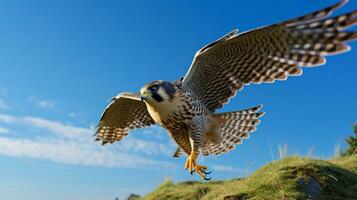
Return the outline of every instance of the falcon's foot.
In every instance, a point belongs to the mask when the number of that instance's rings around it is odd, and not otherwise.
[[[197,157],[195,153],[193,151],[188,157],[185,164],[185,169],[187,169],[192,175],[194,172],[198,175],[203,179],[205,180],[209,180],[212,178],[208,178],[205,176],[209,174],[212,172],[206,172],[207,168],[206,166],[202,166],[197,164],[196,161]]]

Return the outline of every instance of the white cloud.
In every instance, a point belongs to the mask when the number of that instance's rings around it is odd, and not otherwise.
[[[142,129],[143,130],[139,133],[141,134],[148,137],[153,138],[157,140],[161,140],[165,138],[166,138],[167,134],[164,130],[164,129],[156,125],[155,125],[153,126],[152,126],[148,128]]]
[[[0,127],[0,133],[8,133],[10,131],[6,128]]]
[[[213,169],[211,170],[224,172],[231,173],[243,173],[244,171],[244,170],[234,167],[226,165],[213,164],[211,167]]]
[[[46,109],[52,109],[56,108],[56,103],[54,101],[50,100],[41,100],[35,97],[29,97],[28,100],[29,102],[33,103],[38,107]]]
[[[77,114],[73,112],[70,112],[68,115],[69,117],[74,118],[78,115]]]
[[[10,109],[10,107],[7,103],[6,104],[4,100],[0,99],[0,109],[2,109],[6,110]]]
[[[30,126],[48,131],[55,134],[59,137],[71,138],[75,138],[77,140],[81,140],[81,138],[88,138],[88,136],[92,136],[94,131],[88,128],[77,127],[69,125],[66,125],[62,123],[41,118],[29,116],[24,116],[26,117],[21,117],[20,120],[24,123]]]
[[[94,142],[92,137],[94,130],[87,128],[73,126],[64,124],[60,122],[31,116],[17,117],[9,115],[0,114],[0,122],[15,125],[25,130],[36,129],[49,135],[42,134],[31,139],[18,137],[14,138],[10,137],[0,137],[0,154],[19,157],[27,157],[51,160],[55,162],[66,164],[87,165],[93,166],[114,167],[141,168],[145,168],[154,165],[162,167],[175,167],[168,162],[152,159],[156,155],[163,155],[167,156],[169,152],[173,151],[173,146],[169,143],[160,143],[153,141],[147,141],[128,136],[124,141],[115,145],[110,145],[102,146]]]
[[[73,138],[77,140],[80,140],[84,138],[88,139],[89,137],[93,135],[94,131],[88,128],[77,127],[69,125],[66,125],[60,122],[56,121],[49,120],[37,117],[29,116],[20,117],[16,117],[9,115],[4,114],[0,114],[0,122],[11,124],[15,123],[19,125],[23,125],[44,130],[48,132],[56,135],[61,138]]]
[[[165,167],[171,166],[170,164],[162,161],[157,161],[139,156],[131,155],[127,153],[116,152],[103,148],[100,149],[99,145],[91,144],[87,144],[58,140],[38,139],[40,140],[19,139],[0,137],[0,154],[9,156],[26,157],[51,160],[55,162],[66,164],[71,164],[92,166],[113,167],[138,168],[144,168],[153,165],[161,165]]]
[[[12,116],[3,114],[0,114],[0,122],[7,123],[14,123],[16,120],[16,118]]]
[[[172,143],[168,142],[164,143],[154,142],[138,139],[132,138],[125,138],[127,139],[123,142],[117,144],[119,149],[123,151],[128,151],[139,152],[150,156],[155,155],[165,155],[169,156],[173,154],[175,147]]]

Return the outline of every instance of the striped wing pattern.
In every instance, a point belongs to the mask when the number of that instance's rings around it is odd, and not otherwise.
[[[113,143],[120,140],[128,134],[130,130],[149,126],[155,123],[148,112],[145,103],[140,100],[139,94],[135,93],[122,93],[117,96],[113,98],[112,102],[108,105],[101,117],[95,136],[96,136],[96,141],[102,141],[102,144]]]
[[[335,9],[343,5],[347,1],[341,1],[340,3],[304,16],[276,24],[239,34],[236,30],[231,32],[222,38],[215,42],[206,46],[197,52],[192,64],[188,72],[182,82],[183,86],[195,92],[200,98],[209,110],[213,111],[221,107],[240,90],[246,85],[253,83],[271,83],[277,80],[286,80],[288,76],[294,76],[301,75],[302,71],[301,67],[314,67],[325,63],[325,56],[348,51],[349,47],[346,42],[357,38],[357,32],[349,31],[343,31],[357,23],[357,11],[353,11],[336,17],[327,18]]]
[[[213,154],[213,155],[217,155],[228,152],[234,149],[238,144],[242,144],[244,139],[248,139],[250,136],[250,134],[256,130],[256,126],[261,122],[259,118],[263,116],[265,112],[260,112],[262,106],[257,106],[255,107],[240,111],[224,113],[215,114],[215,116],[219,116],[225,118],[225,122],[221,128],[221,141],[218,143],[209,143],[205,144],[201,150],[203,155],[205,156]]]

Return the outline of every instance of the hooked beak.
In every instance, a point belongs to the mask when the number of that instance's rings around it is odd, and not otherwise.
[[[147,99],[150,95],[151,97],[151,93],[150,92],[146,90],[146,91],[141,92],[141,93],[140,97],[141,101],[145,101],[145,99]]]

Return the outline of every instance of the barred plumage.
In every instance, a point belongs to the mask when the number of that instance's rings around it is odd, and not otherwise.
[[[182,83],[184,87],[189,87],[200,96],[208,109],[213,110],[221,107],[245,85],[252,83],[261,83],[265,82],[270,83],[276,80],[285,80],[288,76],[295,75],[300,75],[302,71],[301,67],[306,67],[317,66],[325,63],[325,56],[344,52],[349,50],[349,46],[343,43],[357,38],[357,32],[343,32],[343,30],[357,23],[357,12],[355,11],[339,16],[331,18],[325,18],[335,9],[343,5],[346,1],[341,2],[320,11],[280,23],[239,34],[234,30],[222,38],[198,51],[191,66]]]
[[[234,149],[237,144],[241,144],[243,139],[247,139],[256,128],[263,113],[260,106],[244,110],[224,113],[215,113],[217,109],[221,107],[240,90],[247,84],[271,83],[277,80],[285,80],[290,76],[297,76],[302,74],[302,67],[312,67],[325,64],[326,60],[325,56],[346,52],[350,49],[346,43],[357,38],[357,32],[351,31],[345,31],[345,29],[357,24],[357,10],[338,16],[327,18],[333,11],[348,1],[342,1],[334,5],[307,15],[239,34],[237,30],[232,31],[218,40],[205,46],[196,53],[190,68],[185,77],[172,83],[164,81],[153,81],[140,89],[141,101],[138,94],[130,93],[123,93],[117,96],[104,112],[100,121],[96,135],[98,140],[102,140],[103,144],[121,140],[131,129],[144,127],[157,123],[167,130],[178,146],[173,156],[177,157],[184,154],[188,155],[185,166],[191,173],[195,171],[200,177],[206,179],[206,171],[207,167],[198,165],[196,161],[200,153],[205,156],[213,154],[217,155]]]
[[[256,127],[260,122],[259,118],[265,114],[263,112],[259,112],[262,106],[257,106],[252,108],[240,111],[223,113],[215,114],[214,117],[219,118],[223,118],[224,122],[221,129],[221,139],[219,143],[209,142],[203,145],[202,152],[205,156],[212,154],[216,154],[216,155],[227,152],[234,149],[236,144],[241,144],[243,139],[249,139],[249,133],[256,131]]]
[[[112,101],[107,107],[103,113],[98,126],[96,134],[96,142],[101,140],[103,145],[107,143],[113,143],[120,140],[127,135],[131,129],[146,127],[156,123],[155,122],[148,113],[145,103],[140,101],[140,95],[136,93],[125,92],[113,97]]]

